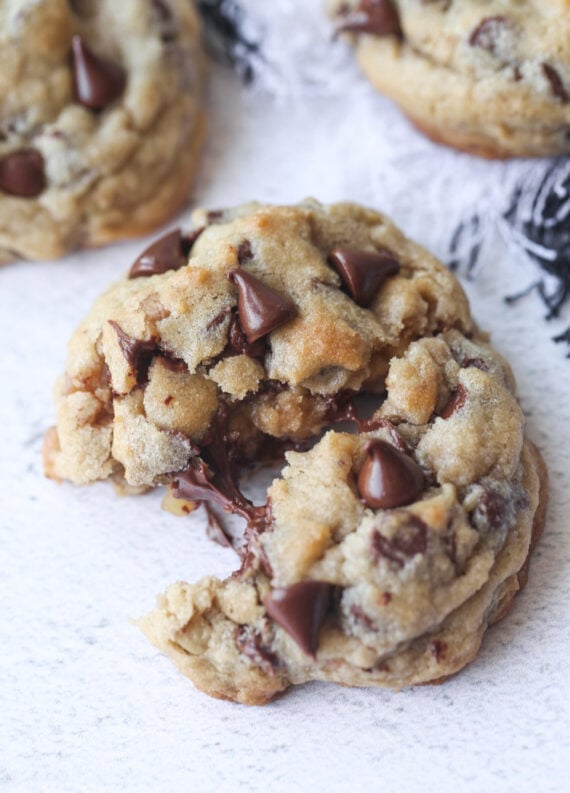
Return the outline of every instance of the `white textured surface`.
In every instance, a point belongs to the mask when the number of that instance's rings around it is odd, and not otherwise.
[[[159,510],[160,495],[120,500],[106,484],[84,489],[51,483],[42,477],[40,454],[43,432],[53,420],[51,388],[63,366],[66,340],[102,288],[126,269],[145,243],[131,243],[49,264],[22,263],[0,269],[0,412],[3,424],[0,457],[0,790],[21,792],[160,791],[347,791],[372,790],[542,793],[567,790],[570,753],[569,599],[570,423],[570,362],[550,340],[569,320],[546,325],[540,303],[531,297],[508,309],[501,298],[532,280],[532,266],[506,253],[498,236],[487,236],[485,262],[468,289],[476,316],[514,366],[531,436],[543,450],[551,473],[551,502],[546,533],[535,554],[529,583],[508,619],[489,632],[477,662],[445,685],[396,693],[318,685],[302,686],[263,710],[221,703],[196,692],[128,621],[151,608],[155,594],[177,578],[195,579],[207,572],[223,575],[233,568],[233,554],[206,541],[201,518],[179,520]],[[214,208],[254,197],[275,202],[294,201],[309,193],[322,200],[355,199],[387,211],[408,232],[442,256],[457,217],[483,198],[500,207],[506,185],[528,165],[483,163],[433,146],[412,132],[397,112],[352,73],[342,81],[350,90],[341,101],[336,91],[292,92],[274,105],[263,95],[245,96],[227,74],[214,74],[209,148],[195,200]],[[278,3],[290,11],[303,5],[301,0]],[[340,50],[334,61],[353,68]]]

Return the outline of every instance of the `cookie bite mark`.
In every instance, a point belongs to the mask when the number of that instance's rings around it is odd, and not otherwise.
[[[115,63],[96,55],[87,45],[79,35],[75,35],[72,40],[72,58],[74,90],[77,101],[84,106],[94,111],[102,111],[120,97],[126,87],[126,75],[122,67]]]
[[[306,654],[315,658],[318,645],[319,633],[325,622],[331,604],[333,588],[328,582],[308,580],[300,582],[284,588],[276,588],[263,600],[268,615],[283,628],[294,640]]]
[[[136,260],[130,269],[128,277],[132,279],[140,277],[148,277],[172,270],[178,270],[186,264],[187,256],[185,249],[184,240],[180,229],[176,229],[160,238],[149,246]]]
[[[339,247],[333,249],[330,253],[328,261],[340,275],[350,294],[356,303],[362,307],[369,307],[385,280],[400,271],[400,264],[389,251],[368,252],[346,247]]]
[[[297,308],[293,302],[284,295],[263,283],[249,273],[243,270],[234,269],[229,272],[228,277],[238,288],[238,312],[240,324],[247,338],[247,342],[251,344],[275,330],[297,316]]]
[[[406,505],[415,500],[421,493],[424,487],[424,476],[420,467],[409,457],[384,440],[371,440],[365,446],[366,458],[359,473],[357,483],[358,491],[365,504],[372,509],[389,509]]]
[[[11,153],[0,159],[0,190],[15,197],[26,198],[35,198],[43,192],[46,186],[46,181],[43,156],[36,149],[23,149]]]
[[[364,33],[380,37],[387,36],[395,36],[403,39],[403,34],[398,13],[391,0],[361,0],[357,10],[348,14],[337,26],[337,32]]]

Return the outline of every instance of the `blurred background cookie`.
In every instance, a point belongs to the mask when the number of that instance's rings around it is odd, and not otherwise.
[[[202,105],[202,61],[197,14],[189,0],[69,0],[16,0],[0,4],[0,263],[18,257],[50,260],[78,247],[100,245],[115,240],[147,233],[174,214],[184,204],[192,181],[204,128]]]
[[[331,0],[330,9],[337,21],[337,29],[353,37],[358,61],[364,73],[378,89],[394,100],[417,127],[435,141],[487,158],[557,155],[570,152],[570,3],[566,0],[550,0],[546,2],[470,1],[454,4],[446,0],[354,0],[350,2]]]

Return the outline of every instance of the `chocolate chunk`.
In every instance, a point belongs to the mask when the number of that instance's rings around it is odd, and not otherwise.
[[[123,331],[116,321],[109,320],[109,324],[113,327],[117,334],[121,350],[130,368],[134,371],[137,383],[140,387],[148,380],[148,371],[153,358],[159,351],[156,341],[152,339],[148,340],[138,340],[130,336]]]
[[[357,487],[361,497],[367,506],[373,509],[390,509],[408,504],[415,500],[422,491],[424,484],[424,478],[422,470],[411,458],[383,440],[372,440],[367,443],[366,448],[367,455],[358,477]]]
[[[570,95],[567,90],[558,71],[548,63],[544,62],[541,65],[542,71],[549,83],[553,94],[564,103],[570,102]]]
[[[371,304],[385,280],[399,272],[401,266],[389,251],[368,252],[344,247],[337,247],[330,252],[329,262],[338,272],[355,302],[364,308]]]
[[[318,644],[318,635],[326,619],[332,598],[333,586],[326,582],[309,580],[300,582],[284,588],[273,589],[270,594],[265,597],[264,604],[269,616],[283,628],[290,635],[306,654],[315,657]]]
[[[262,635],[258,632],[241,625],[236,632],[236,644],[239,650],[255,664],[260,667],[263,672],[268,675],[274,675],[275,670],[279,663],[279,659],[277,655],[269,650],[264,644]]]
[[[385,537],[380,531],[375,530],[372,536],[372,551],[375,561],[384,558],[392,562],[401,569],[407,561],[415,556],[426,552],[428,540],[428,526],[418,517],[409,513],[406,523],[398,528],[396,534],[391,538]]]
[[[46,183],[43,157],[39,152],[33,149],[14,151],[0,159],[0,190],[13,196],[25,198],[32,198],[38,196],[45,189]]]
[[[498,39],[504,30],[512,25],[510,21],[506,16],[495,16],[482,19],[478,26],[473,30],[469,38],[469,45],[478,47],[491,53],[495,53]]]
[[[238,287],[238,313],[241,326],[250,344],[254,342],[278,328],[292,319],[297,315],[297,309],[294,303],[279,292],[264,284],[248,272],[243,270],[233,269],[227,277]]]
[[[377,36],[387,36],[394,35],[401,39],[403,35],[397,10],[391,0],[362,0],[356,11],[347,15],[337,28],[338,32],[366,33]]]
[[[123,68],[117,64],[97,56],[84,42],[80,36],[75,35],[72,40],[72,53],[73,75],[75,94],[77,101],[84,106],[95,111],[102,111],[122,94],[126,84],[126,77]]]
[[[450,418],[453,414],[464,406],[466,402],[468,394],[467,390],[460,384],[459,384],[456,390],[453,391],[448,401],[438,415],[444,419]]]
[[[129,278],[146,277],[164,273],[171,270],[178,270],[187,263],[183,248],[183,239],[180,229],[176,229],[160,238],[149,246],[137,259],[129,271]]]

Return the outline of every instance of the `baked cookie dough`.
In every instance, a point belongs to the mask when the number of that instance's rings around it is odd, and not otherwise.
[[[140,627],[201,689],[214,696],[251,704],[265,703],[293,683],[325,679],[345,684],[401,687],[448,677],[475,657],[486,627],[505,613],[524,578],[529,552],[542,524],[544,477],[539,455],[524,438],[524,418],[515,398],[512,372],[473,323],[463,291],[448,269],[402,234],[385,216],[349,203],[326,207],[308,200],[292,208],[250,204],[230,211],[196,212],[194,233],[169,232],[139,257],[126,277],[101,297],[71,340],[66,372],[56,388],[57,426],[47,434],[45,453],[47,474],[80,483],[109,478],[126,491],[165,484],[183,514],[201,501],[244,517],[247,525],[242,538],[226,537],[239,551],[242,568],[229,579],[174,585]],[[256,507],[240,492],[239,475],[244,463],[287,449],[287,468],[269,489],[267,503]],[[377,403],[373,416],[362,417],[357,395],[366,393]],[[356,434],[331,429],[311,448],[321,431],[341,421],[351,421]]]
[[[187,198],[204,129],[201,94],[203,69],[197,14],[189,0],[18,0],[0,4],[0,263],[19,257],[34,259],[54,259],[77,247],[100,245],[114,240],[147,233],[173,215]]]
[[[339,30],[348,33],[354,41],[357,58],[362,71],[380,91],[394,100],[417,127],[435,141],[484,157],[496,158],[569,154],[570,148],[570,0],[520,1],[505,0],[452,2],[443,0],[329,0],[328,4]]]

